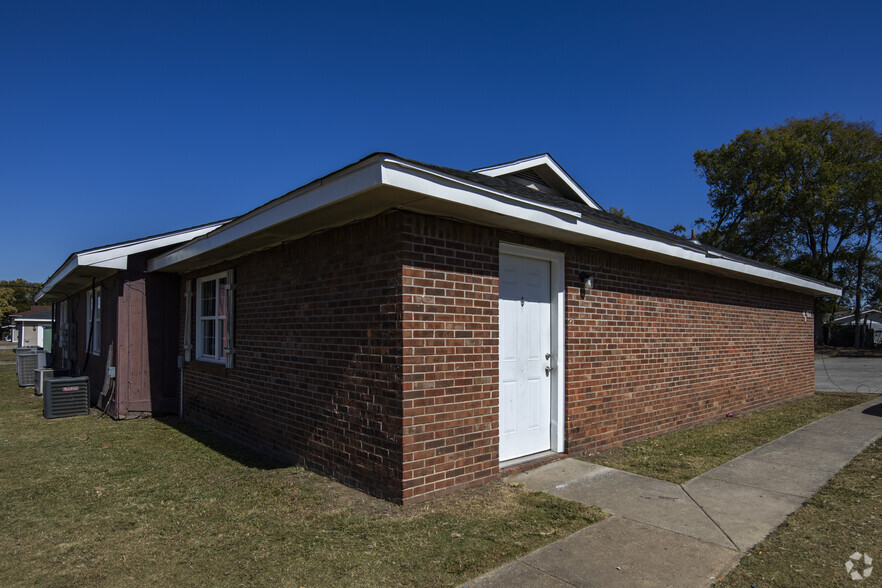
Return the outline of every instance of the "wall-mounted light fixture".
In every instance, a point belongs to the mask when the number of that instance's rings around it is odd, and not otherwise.
[[[586,292],[593,288],[593,277],[585,271],[581,271],[579,274],[579,279],[583,287]]]

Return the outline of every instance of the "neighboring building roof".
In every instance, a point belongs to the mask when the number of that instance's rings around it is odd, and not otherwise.
[[[656,228],[607,213],[576,184],[565,182],[553,159],[546,154],[481,170],[500,174],[495,177],[476,170],[471,172],[427,164],[385,153],[376,153],[271,201],[227,223],[217,229],[148,261],[149,271],[187,272],[322,230],[395,209],[454,218],[585,246],[590,246],[642,258],[817,295],[842,295],[839,287],[715,249]],[[520,174],[522,179],[536,170],[535,187],[511,179],[511,174]]]
[[[103,246],[74,253],[52,274],[35,296],[36,301],[55,302],[90,286],[93,280],[100,281],[121,270],[128,269],[128,256],[181,244],[212,231],[227,221],[225,220],[144,238]]]
[[[9,315],[14,318],[19,317],[31,317],[31,315],[39,314],[48,311],[49,311],[51,315],[51,306],[45,305],[32,305],[28,310],[17,313]]]
[[[839,324],[852,324],[854,321],[854,312],[842,311],[834,314],[833,322]],[[861,318],[864,319],[871,315],[882,317],[882,310],[876,309],[868,309],[860,313]]]
[[[14,322],[52,322],[52,311],[50,306],[48,309],[34,311],[33,309],[30,311],[16,315],[12,315]]]

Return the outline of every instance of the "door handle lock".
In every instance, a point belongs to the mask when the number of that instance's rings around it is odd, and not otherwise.
[[[545,355],[545,359],[547,360],[551,359],[552,355],[551,353],[546,353]]]
[[[550,366],[546,366],[545,369],[545,373],[547,377],[554,369],[554,367]]]

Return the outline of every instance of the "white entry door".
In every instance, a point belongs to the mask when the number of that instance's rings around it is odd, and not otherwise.
[[[500,395],[499,428],[500,438],[499,449],[501,462],[551,449],[551,403],[552,379],[549,367],[553,368],[551,336],[551,265],[549,261],[510,255],[500,255],[499,303]]]

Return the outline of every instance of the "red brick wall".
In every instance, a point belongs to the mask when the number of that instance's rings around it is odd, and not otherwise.
[[[805,295],[604,252],[567,248],[567,452],[577,454],[603,449],[744,411],[809,395],[814,392],[812,296]],[[580,269],[593,274],[595,289],[583,295],[577,284]]]
[[[404,495],[405,501],[417,501],[448,490],[483,483],[498,474],[498,375],[497,371],[498,355],[498,240],[484,228],[415,215],[406,215],[403,238],[402,269],[403,293]]]
[[[184,276],[183,282],[234,267],[236,276],[234,338],[236,353],[233,368],[192,360],[185,367],[185,417],[208,426],[270,455],[306,466],[380,497],[401,500],[401,402],[400,273],[397,215],[384,215],[315,235]],[[191,333],[195,341],[195,309]]]
[[[236,268],[235,366],[231,369],[192,360],[185,369],[185,415],[265,452],[305,465],[369,492],[395,501],[414,502],[457,488],[482,483],[498,475],[498,253],[500,240],[566,252],[566,429],[567,452],[579,455],[738,412],[813,393],[812,340],[811,297],[633,258],[405,212],[394,212],[319,234],[185,276],[184,280]],[[595,275],[595,288],[583,296],[577,279],[580,269]]]
[[[566,447],[569,454],[584,454],[740,412],[808,395],[813,392],[812,317],[802,313],[812,308],[812,297],[620,255],[439,219],[406,214],[403,262],[405,500],[420,500],[448,490],[479,483],[498,474],[498,241],[500,240],[564,252],[566,256]],[[583,297],[577,276],[582,269],[595,276],[595,288]]]

